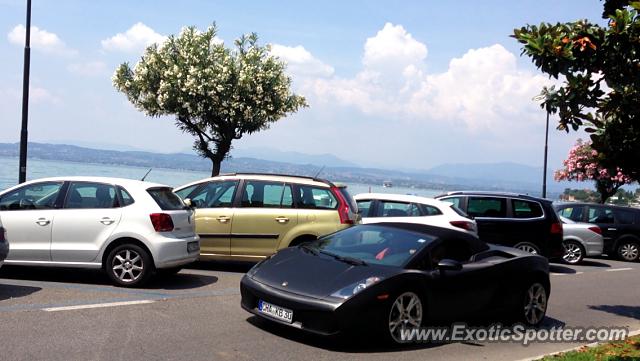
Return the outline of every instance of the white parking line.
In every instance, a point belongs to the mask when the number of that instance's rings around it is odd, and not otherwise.
[[[633,268],[619,268],[615,269],[611,269],[605,270],[608,272],[615,272],[620,271],[633,270]]]
[[[122,306],[142,304],[146,304],[156,302],[153,300],[136,300],[134,301],[115,302],[107,303],[89,304],[69,306],[57,307],[45,308],[41,309],[44,311],[51,312],[62,311],[84,309],[96,308],[111,307]]]

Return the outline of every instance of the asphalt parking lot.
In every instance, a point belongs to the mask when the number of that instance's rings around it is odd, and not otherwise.
[[[273,359],[306,360],[362,359],[435,360],[516,360],[569,348],[578,344],[534,344],[527,346],[505,343],[478,344],[474,343],[456,343],[436,345],[416,345],[404,347],[382,347],[366,339],[337,341],[300,333],[296,330],[260,321],[240,308],[239,280],[251,265],[231,263],[199,262],[173,276],[153,279],[144,289],[128,289],[113,287],[100,272],[85,270],[12,267],[7,266],[0,268],[0,307],[2,359],[21,360],[68,360],[72,359],[95,360],[129,359],[162,360],[269,360]],[[581,266],[552,265],[552,291],[544,328],[556,325],[577,326],[628,326],[630,331],[640,330],[640,264],[603,259],[589,259]]]

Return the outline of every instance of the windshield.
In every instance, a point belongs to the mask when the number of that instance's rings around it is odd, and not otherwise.
[[[434,237],[424,234],[382,225],[359,225],[323,237],[306,245],[308,247],[323,253],[350,259],[362,260],[366,264],[374,264],[392,266],[404,266],[418,252],[433,241]]]

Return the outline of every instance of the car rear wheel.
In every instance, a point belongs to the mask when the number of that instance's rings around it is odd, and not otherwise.
[[[528,326],[537,326],[542,322],[546,315],[548,296],[546,288],[540,282],[533,282],[524,293],[521,315],[520,319]]]
[[[420,327],[422,323],[423,315],[423,304],[419,296],[413,292],[404,292],[397,297],[391,305],[388,317],[388,333],[392,340],[397,343],[403,343],[407,341],[402,339],[402,331]]]
[[[640,251],[640,247],[638,243],[634,241],[626,241],[624,240],[619,243],[617,251],[619,258],[624,261],[634,261],[638,260],[639,255]]]
[[[531,243],[526,242],[522,242],[515,245],[514,248],[520,249],[520,250],[534,254],[540,254],[540,251],[537,246],[536,246]]]
[[[109,254],[105,266],[105,270],[112,281],[118,286],[131,287],[139,286],[144,283],[153,271],[153,263],[151,258],[147,251],[136,245],[132,244],[124,244],[114,248]]]
[[[583,261],[585,252],[581,244],[575,241],[565,241],[564,244],[564,252],[563,259],[565,263],[572,264],[577,264]]]

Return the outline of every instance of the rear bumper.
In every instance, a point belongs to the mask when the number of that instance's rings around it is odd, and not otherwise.
[[[198,259],[200,248],[200,241],[198,236],[196,235],[186,238],[172,238],[164,237],[159,233],[156,238],[150,240],[153,245],[153,254],[155,266],[157,269],[176,267],[196,261]],[[196,248],[189,251],[188,246],[194,243],[198,244]]]
[[[347,326],[352,326],[356,312],[346,312],[351,308],[348,304],[334,303],[324,300],[282,291],[256,281],[245,275],[242,279],[240,287],[241,293],[241,305],[243,309],[261,318],[292,327],[324,336],[335,335],[345,330]],[[258,301],[261,300],[289,309],[293,312],[292,324],[261,313],[258,309]]]

